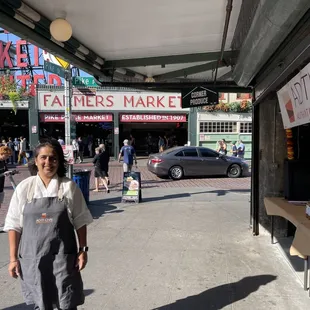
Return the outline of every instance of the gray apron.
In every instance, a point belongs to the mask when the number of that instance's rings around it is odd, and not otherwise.
[[[83,285],[80,273],[75,265],[77,257],[77,244],[74,227],[70,221],[63,193],[63,187],[59,179],[59,186],[58,197],[33,198],[36,181],[34,177],[34,181],[30,184],[27,195],[27,202],[24,208],[23,215],[23,228],[19,251],[19,256],[21,268],[21,278],[22,290],[26,304],[34,304],[41,310],[53,309],[53,304],[62,309],[68,309],[73,308],[84,303]]]

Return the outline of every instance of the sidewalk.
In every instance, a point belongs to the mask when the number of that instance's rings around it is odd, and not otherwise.
[[[147,188],[143,190],[143,204],[120,204],[120,192],[114,192],[109,196],[94,196],[90,208],[96,221],[89,228],[89,264],[83,272],[86,296],[86,303],[78,309],[97,310],[149,310],[153,309],[198,310],[220,309],[257,310],[267,309],[288,310],[300,310],[309,309],[310,301],[307,293],[303,291],[302,286],[276,247],[271,245],[268,236],[253,237],[248,229],[249,217],[249,195],[210,188]],[[8,277],[6,264],[8,255],[6,234],[2,233],[0,237],[0,245],[2,250],[0,254],[0,309],[33,309],[24,306],[18,282]]]

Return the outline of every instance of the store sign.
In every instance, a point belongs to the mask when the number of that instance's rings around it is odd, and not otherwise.
[[[212,89],[201,87],[196,87],[192,89],[186,89],[182,90],[182,107],[184,108],[188,108],[200,106],[207,106],[214,105],[218,104],[219,98],[218,92]]]
[[[130,111],[134,110],[139,111],[153,111],[155,110],[159,112],[164,111],[182,111],[181,102],[181,97],[179,93],[160,93],[156,92],[150,93],[127,92],[127,93],[98,91],[92,94],[73,93],[72,100],[72,111],[102,111],[106,110]],[[42,90],[38,90],[38,103],[40,111],[60,111],[64,109],[64,92],[54,92]]]
[[[284,127],[285,129],[308,123],[310,122],[310,63],[305,67],[292,79],[280,90],[277,93],[283,121]]]
[[[74,118],[76,122],[112,122],[113,120],[113,115],[111,114],[91,113],[84,113],[82,114],[73,114]],[[64,113],[40,113],[40,121],[43,122],[47,123],[60,122],[65,122],[65,117]]]
[[[171,114],[121,114],[120,117],[120,122],[171,122],[186,122],[186,114],[175,115]]]

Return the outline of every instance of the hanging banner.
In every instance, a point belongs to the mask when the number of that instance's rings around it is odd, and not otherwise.
[[[310,122],[310,64],[305,67],[293,78],[281,89],[277,92],[284,128],[286,129],[294,127],[305,124]]]
[[[218,104],[219,98],[218,92],[212,89],[201,87],[196,87],[192,89],[183,89],[182,92],[182,108],[188,108],[200,106],[207,106],[214,105]]]

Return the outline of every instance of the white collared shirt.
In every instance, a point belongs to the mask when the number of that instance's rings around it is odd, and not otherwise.
[[[19,183],[12,196],[5,222],[4,231],[14,230],[21,233],[23,225],[23,212],[27,199],[28,189],[34,178],[36,178],[34,193],[33,198],[54,197],[58,197],[58,181],[59,179],[57,175],[51,180],[47,188],[45,186],[39,175],[28,178]],[[83,226],[90,224],[93,220],[92,216],[86,204],[85,200],[81,191],[78,187],[75,182],[67,178],[62,178],[63,194],[67,207],[69,218],[76,230],[77,230]]]

